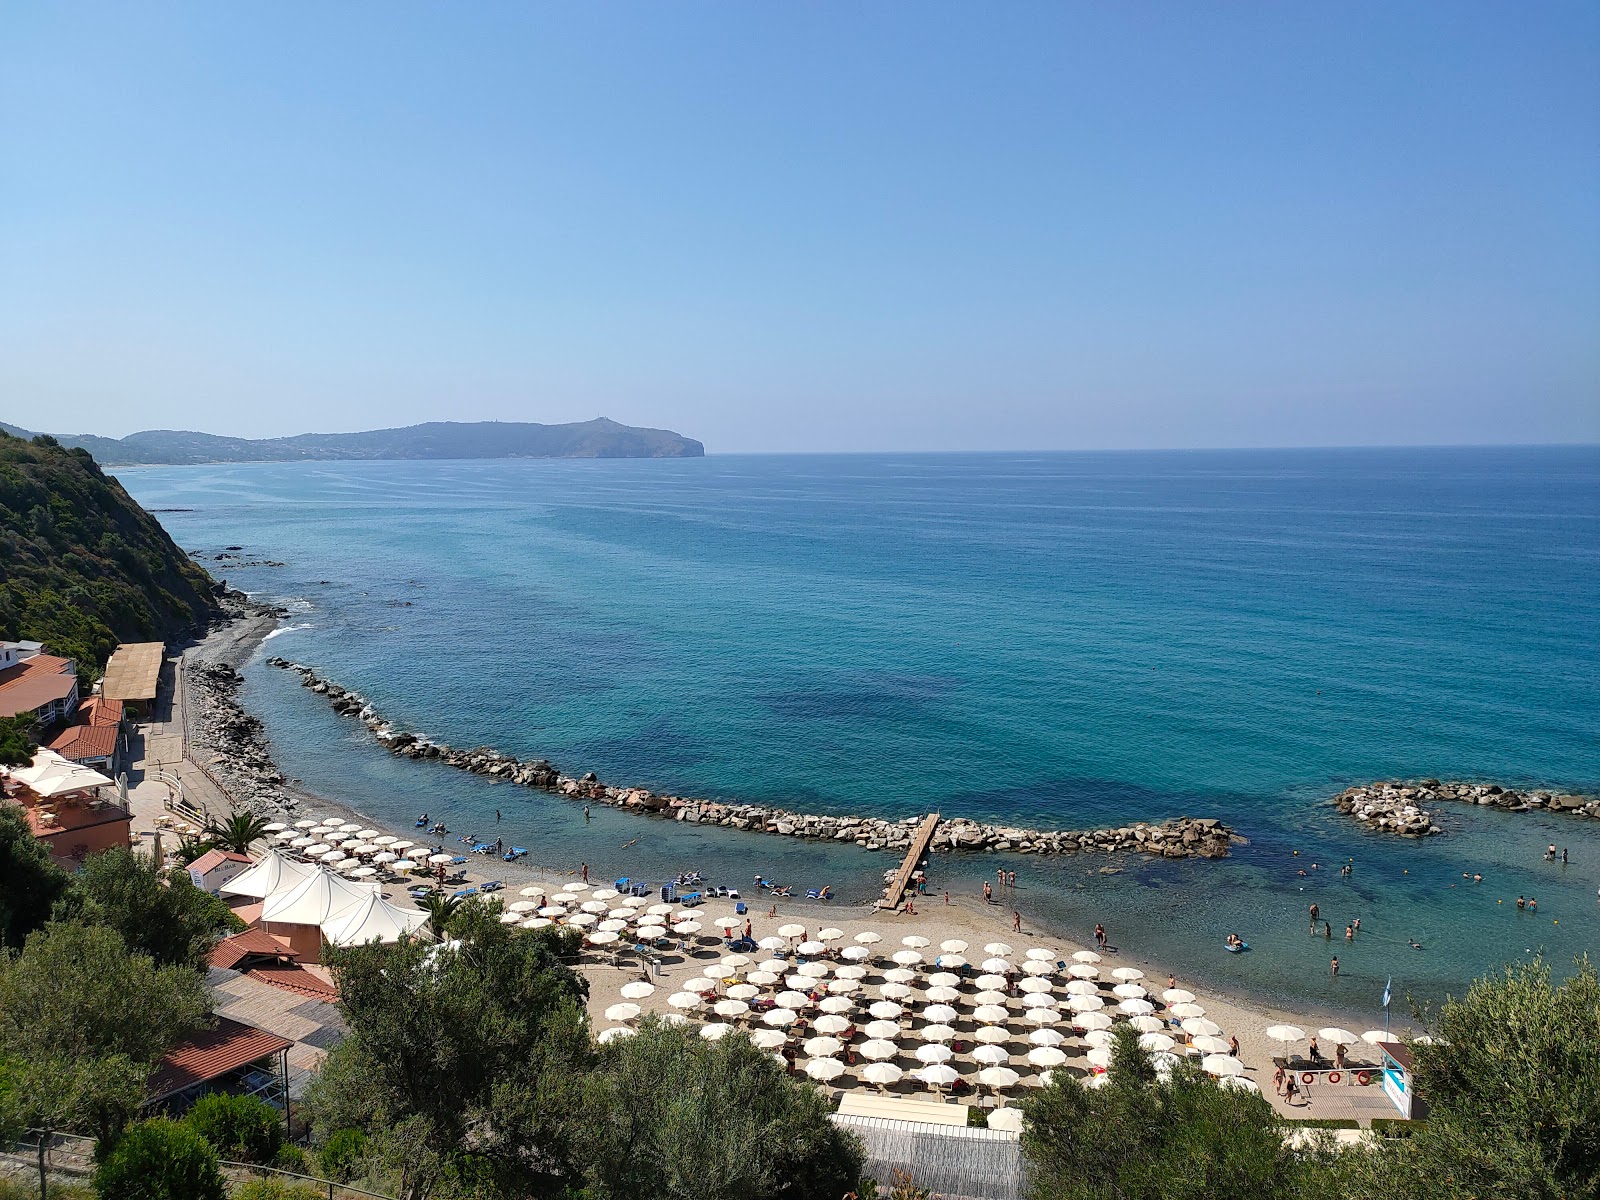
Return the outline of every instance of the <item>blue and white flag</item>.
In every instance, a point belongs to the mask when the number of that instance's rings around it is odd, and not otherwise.
[[[1385,1008],[1389,1007],[1391,998],[1392,976],[1387,979],[1382,999],[1382,1006]]]

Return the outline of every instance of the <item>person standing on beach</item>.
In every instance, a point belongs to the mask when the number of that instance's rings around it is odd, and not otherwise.
[[[1016,886],[1016,873],[1014,870],[1007,873],[1007,887],[1014,890]]]
[[[991,884],[986,881],[983,886],[983,896],[986,903],[993,903],[993,889]]]
[[[582,881],[586,883],[588,882],[588,863],[582,862],[580,868]]]
[[[1013,928],[1014,932],[1021,932],[1021,921],[1020,912],[1014,909],[1013,916]]]

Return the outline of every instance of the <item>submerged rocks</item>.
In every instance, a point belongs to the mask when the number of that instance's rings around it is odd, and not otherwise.
[[[1536,809],[1600,818],[1600,797],[1566,794],[1543,790],[1522,791],[1491,783],[1442,782],[1434,778],[1411,782],[1385,781],[1349,788],[1332,801],[1339,810],[1376,829],[1413,837],[1432,836],[1444,832],[1433,820],[1434,814],[1426,805],[1453,802],[1492,807],[1507,811],[1526,811]]]
[[[376,740],[396,755],[417,760],[437,760],[452,767],[581,800],[695,825],[708,825],[802,839],[853,843],[869,850],[908,851],[922,818],[916,815],[897,821],[872,817],[805,814],[768,806],[657,794],[646,788],[604,785],[592,771],[576,777],[560,773],[547,759],[521,761],[487,746],[464,750],[433,742],[423,734],[395,729],[360,694],[321,678],[311,667],[274,656],[266,664],[298,674],[303,687],[328,699],[335,711],[361,721]],[[929,849],[936,851],[1006,851],[1031,854],[1126,851],[1167,858],[1225,857],[1237,836],[1217,820],[1182,817],[1157,824],[1139,823],[1114,830],[1046,831],[991,825],[957,817],[940,823]]]

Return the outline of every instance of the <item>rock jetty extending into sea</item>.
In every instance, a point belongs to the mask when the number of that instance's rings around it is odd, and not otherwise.
[[[1530,791],[1513,789],[1494,784],[1463,782],[1441,782],[1435,778],[1418,781],[1382,781],[1350,788],[1333,799],[1337,808],[1372,828],[1409,837],[1435,836],[1443,832],[1427,805],[1448,802],[1464,803],[1510,811],[1544,810],[1600,818],[1600,798],[1542,790]]]
[[[395,729],[362,695],[320,677],[310,666],[271,656],[266,664],[300,674],[302,686],[326,698],[337,713],[359,720],[378,742],[397,755],[418,760],[434,760],[464,770],[580,800],[684,822],[808,839],[852,843],[871,850],[906,851],[922,818],[914,815],[897,822],[870,817],[805,814],[767,806],[662,795],[643,788],[605,785],[591,772],[578,777],[562,773],[546,759],[522,761],[486,746],[465,750],[439,743],[421,734]],[[1216,819],[1196,819],[1184,816],[1156,824],[1138,823],[1113,829],[1041,831],[953,818],[941,820],[930,848],[937,851],[1001,851],[1040,854],[1125,851],[1167,858],[1224,857],[1235,839],[1233,831]]]

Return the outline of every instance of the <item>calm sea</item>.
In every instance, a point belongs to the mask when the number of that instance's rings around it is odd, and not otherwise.
[[[1600,789],[1600,448],[987,455],[715,456],[697,460],[265,464],[123,470],[123,483],[162,520],[183,547],[210,555],[230,544],[285,565],[214,571],[295,613],[269,646],[369,695],[389,717],[462,746],[485,744],[619,782],[810,809],[900,816],[933,810],[1046,827],[1086,827],[1184,813],[1222,817],[1252,839],[1225,864],[1016,858],[1021,911],[1080,935],[1102,920],[1116,941],[1202,977],[1285,998],[1371,1008],[1391,974],[1398,994],[1435,996],[1504,961],[1541,950],[1560,965],[1600,943],[1600,822],[1447,810],[1448,836],[1414,844],[1362,833],[1321,802],[1350,782],[1401,774]],[[736,884],[758,873],[870,897],[888,860],[864,852],[681,828],[598,811],[587,826],[567,801],[392,759],[259,659],[246,685],[291,776],[401,823],[427,808],[461,832],[494,830],[549,864],[652,877],[697,864]],[[937,883],[974,892],[996,859],[938,860]],[[1314,899],[1335,924],[1335,945],[1308,936],[1304,909]],[[1541,861],[1548,840],[1571,848],[1567,868]],[[1230,930],[1255,946],[1247,956],[1220,952]],[[1364,933],[1347,948],[1342,926],[1358,915]],[[1537,916],[1515,910],[1518,893],[1538,896]]]

